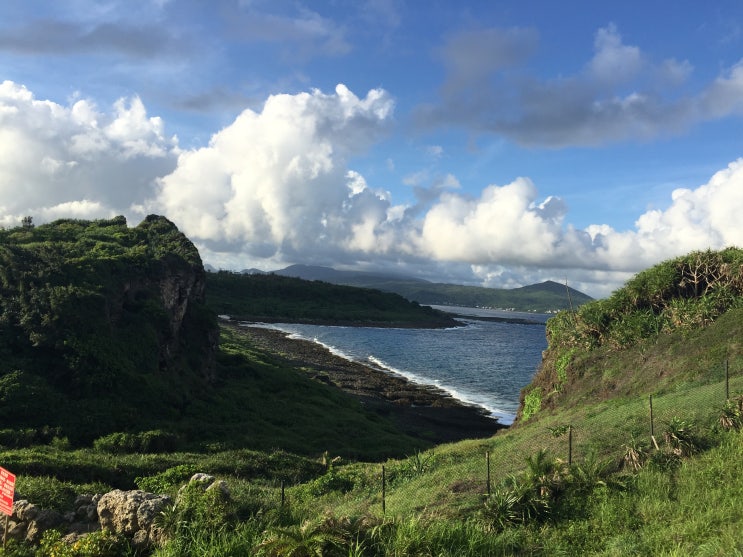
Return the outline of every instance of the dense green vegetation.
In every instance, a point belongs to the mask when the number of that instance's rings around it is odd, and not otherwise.
[[[336,285],[320,281],[311,281],[277,275],[243,274],[222,271],[208,274],[208,303],[218,314],[226,314],[240,320],[263,321],[303,321],[336,323],[343,324],[436,327],[445,327],[458,325],[455,321],[430,307],[411,302],[396,294],[386,293],[373,289]]]
[[[531,386],[524,390],[525,401],[533,410],[541,405],[564,408],[582,402],[587,395],[606,397],[632,389],[636,392],[646,392],[663,384],[693,380],[706,368],[728,356],[737,364],[741,329],[734,324],[741,321],[739,310],[743,307],[743,249],[731,248],[721,251],[694,252],[659,264],[638,274],[608,298],[585,304],[573,312],[562,312],[547,322],[548,347],[540,370]],[[720,318],[731,321],[726,338],[706,338],[715,330],[708,327]],[[653,354],[665,348],[673,350],[672,359],[666,361],[663,351],[652,361]],[[695,344],[691,334],[706,330]],[[642,372],[642,368],[651,368],[653,372]]]
[[[208,381],[216,336],[216,319],[203,303],[203,269],[197,249],[166,219],[152,215],[135,228],[129,228],[123,217],[97,221],[62,220],[33,228],[29,220],[25,227],[0,231],[0,422],[5,427],[40,428],[53,425],[74,443],[87,442],[103,433],[123,428],[148,429],[152,420],[175,419],[186,401]]]
[[[251,344],[237,329],[224,326],[212,380],[202,380],[173,420],[134,421],[132,426],[105,430],[84,446],[70,444],[63,426],[52,422],[29,426],[11,425],[0,432],[0,464],[18,474],[17,491],[44,506],[67,511],[76,493],[135,487],[175,495],[194,471],[210,473],[228,481],[230,498],[189,489],[161,519],[170,540],[152,553],[160,557],[192,555],[470,555],[743,555],[741,498],[743,466],[743,257],[739,249],[700,252],[666,262],[640,274],[609,298],[560,314],[547,323],[549,345],[535,381],[525,389],[521,418],[513,427],[491,438],[425,448],[350,399]],[[29,361],[34,347],[20,321],[2,328],[21,349],[7,349],[14,366],[3,369],[1,381],[24,386],[26,401],[33,404],[37,393],[63,394]],[[66,546],[59,536],[50,533],[38,549],[11,543],[0,555],[97,556],[134,553],[123,540],[102,532],[75,546]],[[648,423],[648,395],[654,395],[655,429],[651,438]],[[7,279],[8,292],[20,300],[24,294]],[[382,499],[382,463],[386,496]]]
[[[743,419],[736,399],[743,390],[743,364],[738,347],[736,359],[731,351],[733,405],[724,405],[724,373],[702,358],[691,371],[697,379],[656,392],[658,450],[653,448],[647,430],[647,399],[632,393],[606,401],[594,399],[564,410],[545,411],[491,439],[467,441],[409,453],[408,457],[386,461],[386,513],[382,514],[381,465],[334,458],[336,453],[312,460],[281,452],[259,452],[242,449],[155,454],[115,454],[104,445],[71,451],[54,445],[0,452],[0,461],[21,472],[17,489],[46,505],[62,509],[81,491],[102,491],[108,486],[134,486],[174,494],[194,471],[210,472],[227,481],[233,497],[218,503],[196,493],[174,508],[166,523],[172,537],[155,555],[270,555],[309,554],[321,547],[326,555],[678,555],[734,555],[743,550],[739,535],[743,520],[739,507],[743,458]],[[670,369],[704,350],[741,338],[739,309],[706,327],[686,333],[687,354],[671,343],[659,342],[651,362],[665,360]],[[568,465],[566,423],[572,426],[575,440],[572,465]],[[492,495],[486,493],[486,451],[491,455]],[[282,507],[280,480],[287,481],[286,500]]]

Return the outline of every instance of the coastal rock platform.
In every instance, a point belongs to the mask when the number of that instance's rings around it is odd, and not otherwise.
[[[280,330],[244,324],[239,328],[254,345],[282,359],[288,364],[309,374],[316,380],[334,386],[359,399],[368,410],[390,419],[405,433],[435,444],[450,442],[466,439],[489,437],[506,427],[480,407],[464,403],[434,386],[414,383],[403,377],[373,366],[351,361],[336,355],[320,344],[305,340],[291,338]]]

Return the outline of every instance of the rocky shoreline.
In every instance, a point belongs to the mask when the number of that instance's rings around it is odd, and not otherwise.
[[[239,328],[255,346],[279,357],[289,364],[309,374],[315,379],[329,385],[333,385],[358,398],[367,409],[393,420],[401,430],[409,435],[436,444],[466,439],[489,437],[505,427],[480,407],[463,403],[442,390],[432,386],[416,384],[402,377],[372,366],[350,361],[331,353],[328,349],[314,342],[289,338],[287,334],[279,330],[244,324]]]

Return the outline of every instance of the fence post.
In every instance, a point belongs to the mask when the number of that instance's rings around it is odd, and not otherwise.
[[[726,358],[725,367],[725,374],[726,396],[726,401],[729,401],[730,396],[729,395],[729,358]]]
[[[568,428],[568,465],[571,466],[572,464],[572,454],[573,434],[572,425],[569,425]]]
[[[653,408],[653,404],[652,395],[649,396],[650,414],[650,430],[651,438],[655,439],[654,438],[654,425]]]
[[[386,466],[382,465],[382,512],[384,516],[386,513],[386,472],[385,467]]]
[[[487,476],[486,489],[486,493],[488,497],[491,495],[491,477],[490,456],[490,452],[486,450],[486,458]]]

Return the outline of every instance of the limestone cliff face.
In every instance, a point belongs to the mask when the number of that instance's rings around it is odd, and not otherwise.
[[[160,362],[167,367],[176,359],[178,353],[189,328],[199,327],[200,323],[191,323],[189,311],[195,305],[203,306],[205,302],[205,274],[203,266],[186,271],[179,269],[174,270],[159,281],[159,289],[164,308],[168,316],[169,334],[160,347]],[[215,326],[205,326],[201,332],[202,343],[200,349],[202,356],[201,374],[210,381],[215,380],[216,354],[219,338],[219,329]]]
[[[206,276],[201,259],[195,246],[166,217],[151,215],[137,227],[147,233],[147,248],[156,257],[144,274],[124,283],[123,306],[128,302],[157,293],[168,325],[159,332],[159,363],[161,368],[171,368],[179,362],[185,338],[194,331],[200,339],[200,345],[189,347],[199,351],[202,357],[201,372],[206,379],[213,380],[215,371],[215,357],[219,334],[217,325],[197,317],[195,313],[203,308],[205,301]]]

